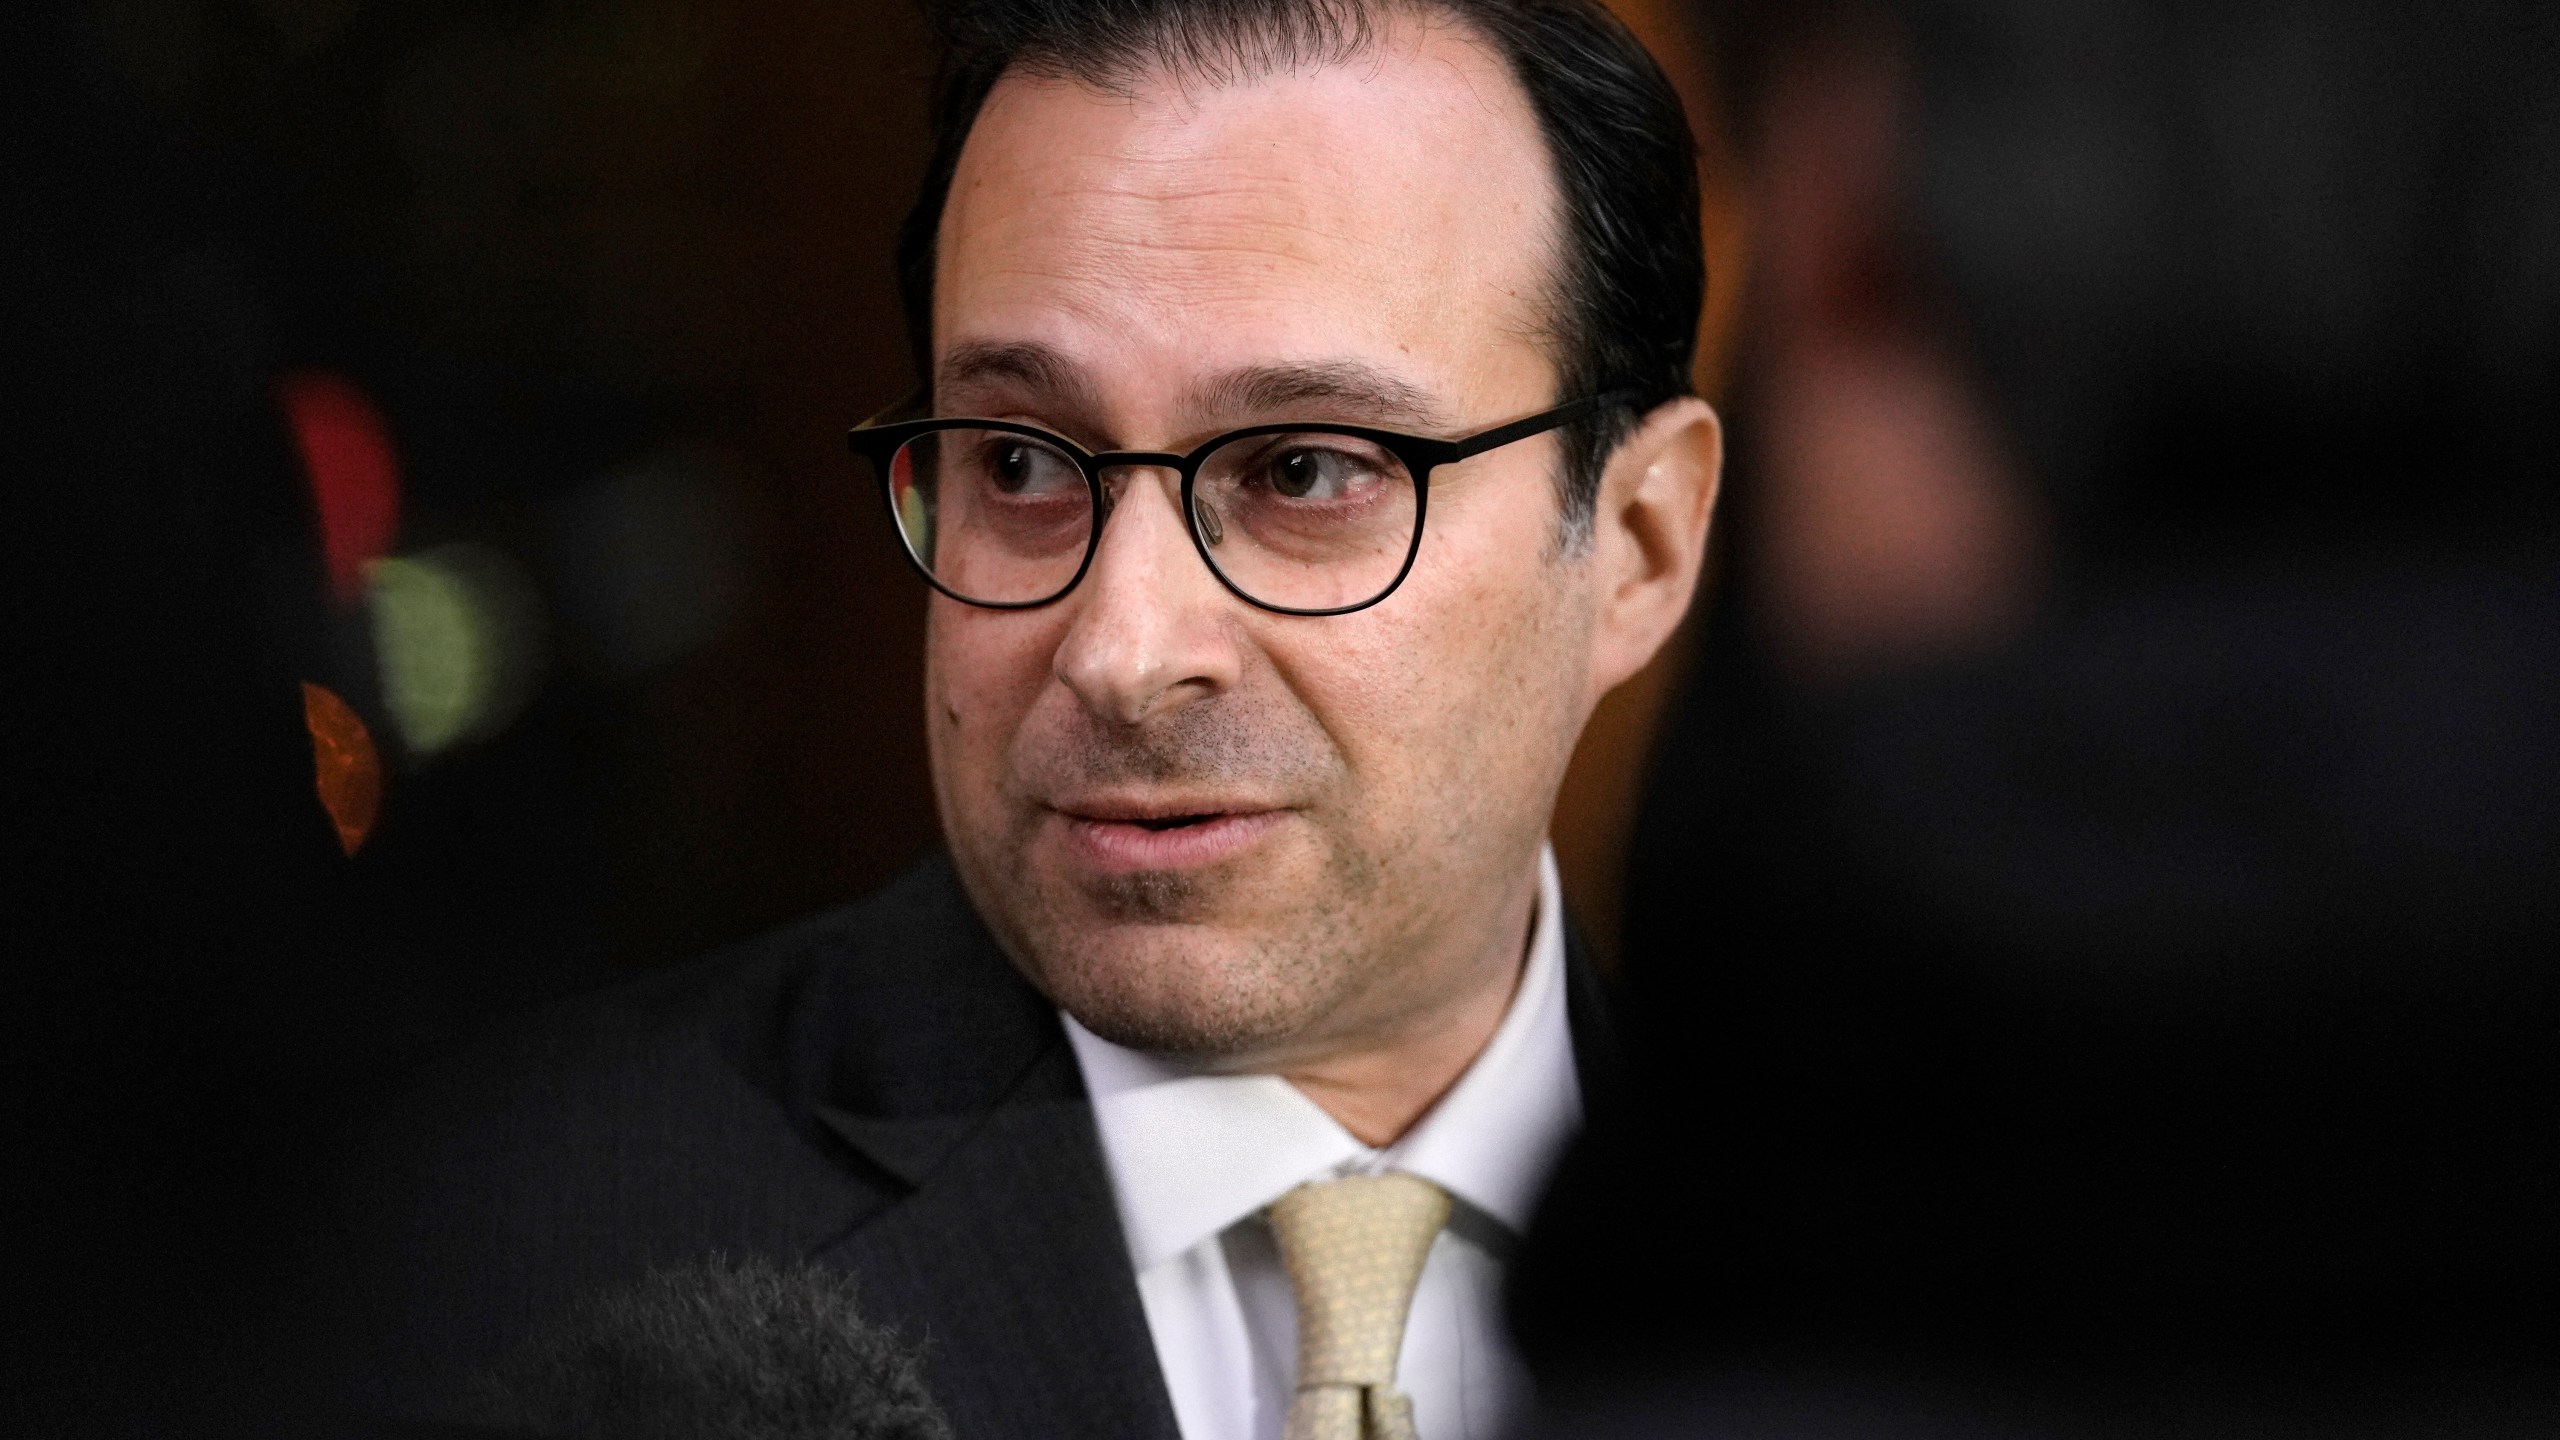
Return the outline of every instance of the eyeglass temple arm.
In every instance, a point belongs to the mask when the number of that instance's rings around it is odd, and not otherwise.
[[[1452,443],[1440,463],[1453,463],[1536,434],[1572,423],[1597,410],[1634,399],[1639,392],[1631,388],[1622,388],[1584,397],[1555,408]]]
[[[886,428],[888,418],[923,408],[930,397],[930,387],[921,385],[902,399],[860,421],[848,434],[849,445],[856,453],[868,455],[881,444],[883,438],[870,432]]]

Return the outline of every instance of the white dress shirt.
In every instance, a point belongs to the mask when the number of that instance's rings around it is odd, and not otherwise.
[[[1091,1098],[1152,1337],[1184,1440],[1278,1440],[1294,1386],[1297,1307],[1262,1208],[1303,1181],[1400,1170],[1428,1179],[1453,1195],[1453,1216],[1430,1250],[1414,1298],[1398,1366],[1398,1385],[1411,1396],[1421,1440],[1497,1440],[1526,1397],[1527,1378],[1501,1324],[1502,1270],[1562,1148],[1581,1124],[1581,1102],[1566,1011],[1560,891],[1552,851],[1544,851],[1527,963],[1509,1009],[1488,1045],[1454,1086],[1410,1132],[1385,1150],[1366,1147],[1287,1081],[1272,1075],[1208,1075],[1110,1043],[1063,1016]]]

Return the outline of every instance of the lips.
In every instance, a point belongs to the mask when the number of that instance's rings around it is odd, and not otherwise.
[[[1283,823],[1289,811],[1198,799],[1084,800],[1053,810],[1071,857],[1083,866],[1106,874],[1201,868],[1234,859],[1267,837]]]

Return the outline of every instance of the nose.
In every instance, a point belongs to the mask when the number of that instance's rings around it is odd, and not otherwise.
[[[1242,659],[1231,599],[1195,552],[1180,513],[1178,481],[1170,470],[1134,466],[1115,469],[1107,478],[1113,500],[1088,574],[1063,602],[1074,610],[1055,656],[1054,673],[1092,715],[1111,723],[1134,726],[1230,688],[1240,673]]]

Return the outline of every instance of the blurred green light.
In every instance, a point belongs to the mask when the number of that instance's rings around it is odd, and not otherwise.
[[[422,554],[378,560],[367,569],[367,596],[384,701],[394,725],[412,754],[430,755],[502,728],[519,708],[538,657],[537,619],[530,591],[503,556],[478,546],[452,545]]]

